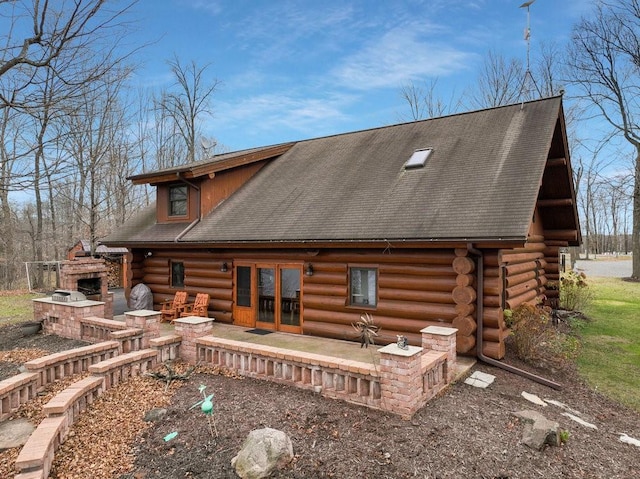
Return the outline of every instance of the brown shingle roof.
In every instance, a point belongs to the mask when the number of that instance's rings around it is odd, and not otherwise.
[[[182,238],[184,242],[248,242],[412,240],[524,239],[527,235],[555,128],[561,109],[561,97],[555,97],[537,101],[298,142],[285,153],[272,161]],[[140,224],[127,226],[107,241],[164,240],[157,234],[159,224],[147,229]],[[424,168],[405,170],[403,166],[415,149],[434,148]]]

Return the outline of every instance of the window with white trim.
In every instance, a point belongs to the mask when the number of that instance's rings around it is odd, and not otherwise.
[[[350,300],[350,306],[356,306],[375,307],[377,304],[377,269],[365,267],[350,267],[349,272]]]

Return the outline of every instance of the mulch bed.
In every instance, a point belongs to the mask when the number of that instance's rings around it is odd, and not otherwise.
[[[416,414],[411,421],[405,421],[394,415],[324,398],[314,393],[268,382],[197,371],[180,388],[177,384],[164,396],[164,385],[147,377],[117,387],[112,397],[96,403],[82,424],[78,422],[62,453],[56,455],[56,469],[52,477],[81,479],[231,478],[236,477],[230,463],[251,430],[266,427],[283,430],[291,437],[296,458],[287,468],[275,474],[274,478],[521,478],[544,477],[586,478],[640,478],[640,448],[618,441],[621,432],[640,439],[640,414],[605,398],[582,383],[571,370],[552,375],[565,386],[558,391],[494,367],[480,364],[473,369],[496,375],[496,382],[485,391],[458,382]],[[523,409],[538,410],[570,433],[568,443],[536,452],[521,443],[523,426],[512,414]],[[589,429],[562,415],[563,410],[555,406],[542,407],[531,404],[520,396],[522,391],[562,402],[581,412],[583,419],[598,426],[598,430]],[[205,394],[214,394],[214,420],[218,435],[211,434],[208,422],[198,408],[190,408],[201,399],[200,385],[206,386]],[[30,339],[28,347],[52,352],[68,340],[39,334]],[[138,430],[120,450],[112,444],[122,425],[133,422]],[[143,423],[141,419],[148,408],[164,405],[168,411],[166,417],[157,423]],[[7,340],[5,328],[0,328],[0,350],[26,347],[23,342]],[[176,436],[167,442],[164,437],[175,432]],[[67,467],[74,462],[80,462],[78,469]],[[81,456],[90,459],[80,464]],[[0,372],[6,369],[0,361]]]

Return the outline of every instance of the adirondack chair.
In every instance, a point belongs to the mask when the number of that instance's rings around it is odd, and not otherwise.
[[[210,295],[205,293],[198,293],[193,304],[186,304],[183,312],[181,313],[181,317],[193,316],[208,317],[208,311],[209,301]]]
[[[165,301],[162,305],[161,312],[161,322],[168,321],[172,321],[179,317],[182,312],[183,311],[189,294],[185,290],[176,292],[173,300],[169,300]]]

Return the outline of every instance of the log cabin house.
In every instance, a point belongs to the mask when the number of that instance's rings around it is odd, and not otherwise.
[[[457,327],[457,353],[502,358],[507,331],[503,310],[555,294],[546,287],[558,278],[559,248],[578,245],[581,240],[561,96],[420,121],[216,155],[209,160],[132,176],[131,182],[156,186],[158,201],[112,233],[103,243],[129,248],[130,287],[142,282],[152,289],[156,305],[172,297],[177,290],[187,290],[192,298],[199,292],[210,294],[209,315],[217,321],[247,327],[350,340],[356,340],[352,325],[367,311],[381,328],[379,343],[393,343],[400,333],[419,346],[420,330],[430,325]]]

